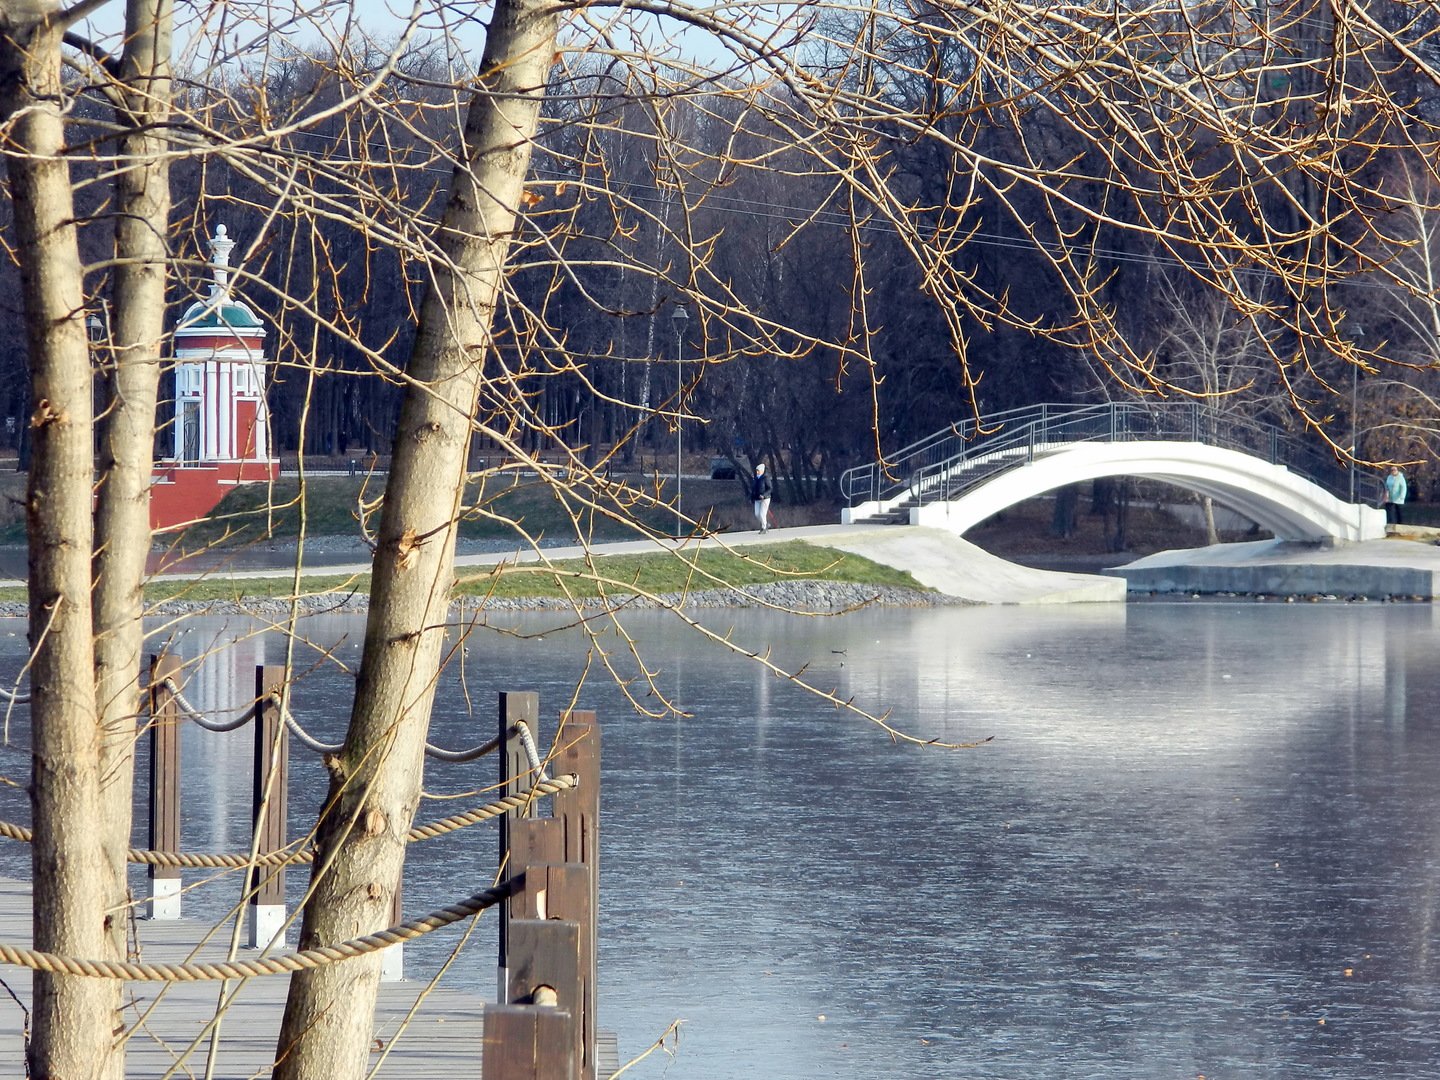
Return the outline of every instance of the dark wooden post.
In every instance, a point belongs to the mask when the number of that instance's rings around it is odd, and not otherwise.
[[[149,683],[149,751],[150,755],[148,845],[151,850],[180,851],[180,728],[183,721],[174,694],[166,683],[179,677],[182,662],[176,657],[166,654],[151,657]],[[179,919],[181,912],[182,876],[179,867],[160,867],[152,865],[148,869],[149,886],[148,917],[157,920]]]
[[[257,852],[262,855],[282,849],[286,844],[288,748],[288,733],[284,727],[279,705],[274,697],[285,685],[286,670],[283,666],[269,665],[256,667],[256,701],[254,715],[254,757],[252,803],[252,821],[258,837]],[[249,946],[255,948],[284,947],[285,875],[282,867],[259,866],[248,883],[249,901]]]
[[[510,826],[509,869],[507,877],[513,879],[522,875],[526,869],[533,866],[549,864],[562,864],[565,860],[563,822],[552,818],[531,817],[516,820]],[[518,915],[515,917],[544,917],[531,915]],[[518,887],[524,889],[523,881]]]
[[[528,789],[532,780],[529,761],[523,742],[517,733],[517,725],[526,725],[532,738],[538,739],[539,698],[536,692],[501,692],[498,699],[499,779],[501,797],[509,796]],[[509,901],[499,904],[498,921],[497,998],[501,1003],[509,1000],[507,972]],[[508,877],[512,823],[521,818],[534,817],[534,806],[507,813],[498,822],[500,865]]]
[[[552,1007],[487,1004],[483,1014],[483,1049],[482,1080],[569,1080],[574,1077],[574,1048],[569,1036],[573,1018],[563,1011]]]
[[[588,874],[589,903],[583,914],[561,916],[579,919],[579,936],[581,992],[579,1025],[580,1051],[577,1062],[577,1074],[584,1080],[595,1080],[597,955],[597,915],[599,908],[600,766],[600,728],[594,712],[577,710],[562,714],[555,741],[556,755],[552,769],[559,774],[576,774],[578,787],[552,795],[552,815],[562,823],[565,864],[583,864]]]
[[[579,1080],[580,1064],[576,1050],[578,1046],[582,987],[579,960],[579,928],[575,923],[556,919],[510,919],[510,1006],[537,1006],[536,1012],[550,1012],[561,1020],[548,1022],[549,1036],[568,1049],[552,1062],[566,1071],[537,1071],[532,1075],[557,1080]],[[527,1055],[538,1070],[542,1059],[553,1057],[556,1050],[537,1041],[526,1043],[523,1028],[521,1032],[523,1050],[506,1046],[500,1050],[501,1060],[522,1062]],[[484,1074],[490,1077],[491,1031],[486,1027]],[[529,1077],[531,1073],[519,1072],[512,1075]],[[498,1073],[497,1077],[508,1079],[510,1074]],[[490,1024],[490,1013],[487,1008],[485,1022]]]

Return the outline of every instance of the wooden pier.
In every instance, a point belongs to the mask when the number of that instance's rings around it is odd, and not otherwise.
[[[545,781],[553,817],[538,817],[529,785],[545,777],[534,747],[539,698],[533,693],[501,694],[499,714],[499,770],[505,795],[521,796],[517,808],[501,814],[500,854],[511,896],[487,917],[499,918],[504,1001],[426,981],[381,980],[374,1022],[370,1076],[417,1080],[604,1080],[619,1068],[616,1040],[595,1024],[599,729],[593,713],[568,712],[560,720],[564,738],[547,763],[567,775],[563,783]],[[225,982],[127,982],[124,1012],[119,1022],[127,1040],[127,1075],[132,1077],[211,1076],[218,1080],[239,1080],[270,1075],[290,977],[275,974]],[[132,960],[152,964],[225,960],[231,934],[200,921],[179,917],[178,875],[166,874],[163,896],[174,896],[176,904],[146,905],[157,917],[133,920]],[[31,992],[30,970],[9,966],[0,970],[0,1076],[23,1076]],[[178,807],[163,808],[160,793],[178,792],[178,751],[157,755],[152,745],[150,835],[178,839]],[[28,882],[0,879],[0,941],[23,948],[31,943],[31,889]],[[257,756],[283,761],[283,727],[261,729]],[[155,727],[178,729],[181,719],[169,701],[152,712]],[[233,959],[245,962],[261,955],[254,948],[241,948]],[[279,831],[261,850],[284,846]],[[270,669],[259,669],[256,684],[263,686]],[[173,815],[173,826],[156,822]]]
[[[376,1011],[372,1063],[379,1063],[378,1079],[445,1080],[481,1076],[484,1007],[495,1003],[474,992],[417,981],[381,983]],[[204,1075],[210,1040],[191,1046],[215,1017],[222,986],[221,982],[177,984],[127,983],[125,1026],[132,1031],[127,1044],[127,1076],[156,1079],[171,1071],[178,1079]],[[218,1029],[216,1080],[247,1080],[268,1075],[274,1054],[289,977],[270,976],[224,986],[234,996]],[[24,1049],[25,1010],[30,1009],[30,973],[22,968],[0,969],[0,978],[21,1004],[0,988],[0,1076],[25,1076]],[[141,960],[176,963],[188,959],[211,926],[191,919],[161,921],[137,920]],[[30,943],[30,885],[0,878],[0,939],[19,946]],[[615,1034],[598,1031],[597,1063],[599,1075],[606,1078],[619,1068]],[[213,960],[224,956],[224,947],[218,940],[201,949],[196,959]],[[241,949],[240,959],[256,956],[255,950]]]

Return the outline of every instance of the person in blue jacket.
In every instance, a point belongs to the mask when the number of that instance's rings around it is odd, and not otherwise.
[[[1387,524],[1403,524],[1403,507],[1408,494],[1408,485],[1404,474],[1398,466],[1391,466],[1388,474],[1385,479],[1385,507]]]
[[[756,465],[751,487],[751,494],[754,515],[759,523],[761,534],[768,532],[769,509],[773,487],[771,479],[767,474],[764,462]]]

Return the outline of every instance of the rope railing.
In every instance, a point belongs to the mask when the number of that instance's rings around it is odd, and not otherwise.
[[[80,959],[0,943],[0,962],[36,971],[138,982],[197,982],[260,977],[317,968],[410,941],[477,914],[505,900],[513,890],[512,883],[477,892],[459,902],[377,932],[332,945],[251,960],[183,963],[143,963],[96,959]]]
[[[343,748],[343,743],[325,743],[310,735],[298,722],[281,695],[271,695],[270,699],[280,710],[282,719],[286,727],[301,744],[313,752],[323,755],[331,755],[339,753]]]
[[[205,730],[220,733],[236,730],[248,723],[252,717],[248,708],[242,709],[236,719],[229,721],[216,721],[208,719],[206,714],[191,704],[174,680],[166,678],[163,683],[184,716]]]
[[[251,713],[248,707],[235,721],[215,721],[209,719],[186,699],[174,679],[166,678],[162,684],[170,693],[185,716],[207,731],[226,732],[238,729],[250,721]],[[297,720],[280,695],[270,695],[269,699],[279,707],[286,727],[300,744],[313,752],[323,755],[340,753],[344,743],[327,743],[311,735]],[[464,750],[448,750],[427,741],[425,748],[426,756],[434,760],[450,763],[463,763],[476,760],[498,749],[500,741],[498,737]],[[540,760],[532,739],[525,748],[533,770],[540,770]]]
[[[547,779],[546,773],[528,724],[521,723],[514,726],[511,730],[518,735],[527,758],[530,769],[536,774],[537,780],[542,781]],[[495,741],[498,747],[498,739]]]
[[[316,855],[313,848],[293,848],[250,855],[179,852],[132,849],[127,850],[127,861],[133,864],[189,869],[236,869],[310,864]],[[432,839],[522,808],[535,799],[578,787],[578,777],[571,773],[537,782],[526,791],[507,796],[471,810],[432,822],[412,827],[406,834],[407,844]],[[28,827],[0,820],[0,836],[25,843],[33,842],[33,833]]]

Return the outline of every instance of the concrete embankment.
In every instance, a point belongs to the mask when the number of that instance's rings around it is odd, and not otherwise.
[[[1127,593],[1277,595],[1435,599],[1440,595],[1440,530],[1415,527],[1394,527],[1384,540],[1314,544],[1270,540],[1161,552],[1103,572],[1105,576],[1035,570],[1008,563],[943,530],[914,527],[874,526],[867,529],[827,527],[804,531],[813,542],[860,554],[881,563],[910,571],[921,583],[948,595],[978,603],[1009,604],[1123,601]]]
[[[1104,572],[1123,579],[1131,593],[1238,594],[1432,599],[1440,595],[1440,547],[1436,547],[1437,530],[1404,529],[1384,540],[1317,545],[1269,540],[1162,552]]]
[[[882,564],[911,572],[917,581],[948,596],[979,604],[1040,604],[1090,602],[1124,602],[1126,585],[1120,580],[1088,574],[1042,570],[1021,566],[997,557],[943,529],[914,526],[822,526],[809,529],[787,530],[784,535],[856,554]]]

